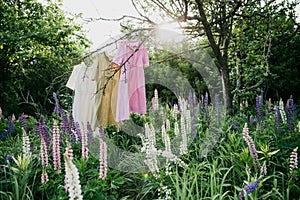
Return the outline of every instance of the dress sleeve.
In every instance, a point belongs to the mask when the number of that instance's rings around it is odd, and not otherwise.
[[[75,90],[76,82],[78,81],[78,77],[80,69],[80,66],[81,64],[77,65],[75,65],[71,74],[67,82],[66,87],[71,88],[69,89]]]
[[[117,53],[112,61],[114,63],[119,66],[121,66],[124,61],[124,57],[126,52],[125,51],[125,44],[123,40],[120,44],[119,49],[118,47]]]

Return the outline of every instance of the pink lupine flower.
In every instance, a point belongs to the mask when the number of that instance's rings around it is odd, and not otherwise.
[[[103,180],[106,178],[107,172],[107,147],[106,142],[102,139],[100,139],[99,157],[100,166],[99,167],[99,178]]]
[[[73,159],[73,152],[72,148],[70,144],[71,143],[67,141],[67,145],[65,150],[65,154],[68,158],[71,162]],[[65,185],[65,191],[68,192],[68,186],[67,182],[68,184],[68,178],[66,174],[64,179]]]
[[[41,175],[41,180],[42,184],[44,184],[48,182],[49,181],[47,173],[45,169],[43,169],[42,176]]]
[[[49,164],[48,157],[47,147],[45,141],[43,137],[41,137],[40,150],[40,155],[42,163],[42,166],[47,167],[48,167]]]
[[[260,166],[259,164],[257,151],[254,143],[250,135],[249,134],[249,130],[246,122],[243,129],[243,137],[244,139],[247,143],[250,154],[253,160],[254,166],[256,170],[258,170]]]
[[[87,131],[85,130],[83,130],[82,133],[81,143],[82,147],[82,158],[84,159],[88,159],[88,149],[89,151],[88,146],[88,142]]]
[[[54,122],[53,127],[52,125],[53,141],[53,154],[54,170],[56,170],[58,174],[59,173],[60,173],[61,164],[60,151],[60,138],[59,129],[58,125]]]

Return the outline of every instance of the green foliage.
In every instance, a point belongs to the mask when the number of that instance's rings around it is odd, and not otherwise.
[[[88,44],[87,40],[83,34],[82,28],[74,22],[74,19],[68,18],[61,9],[59,3],[54,1],[49,1],[45,4],[38,3],[36,0],[24,0],[26,1],[13,0],[7,1],[1,0],[0,3],[0,63],[1,61],[0,84],[1,104],[4,114],[9,115],[13,113],[17,115],[23,112],[30,115],[52,112],[52,103],[48,101],[54,92],[67,94],[68,92],[64,86],[69,75],[73,65],[78,62]]]

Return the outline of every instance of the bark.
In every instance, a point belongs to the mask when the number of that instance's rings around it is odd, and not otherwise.
[[[229,72],[227,60],[227,49],[229,42],[227,35],[223,35],[225,36],[224,46],[223,55],[222,53],[214,38],[210,24],[207,19],[206,14],[204,10],[202,1],[200,0],[196,0],[196,1],[198,8],[199,13],[201,17],[201,21],[203,26],[210,45],[217,60],[218,61],[217,66],[220,72],[222,82],[222,86],[223,98],[227,114],[231,114],[233,110],[232,105],[232,100],[230,92]]]

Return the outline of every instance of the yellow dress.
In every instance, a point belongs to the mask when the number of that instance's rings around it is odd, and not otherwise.
[[[111,62],[112,59],[104,53],[100,53],[98,57],[98,67],[95,73],[94,79],[97,83],[97,90],[95,96],[96,124],[92,125],[92,129],[98,127],[104,128],[109,125],[117,125],[115,120],[116,110],[116,105],[118,92],[118,88],[119,74],[118,66]],[[118,70],[116,73],[115,74],[115,70]]]

